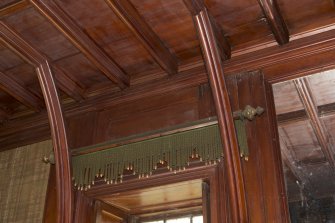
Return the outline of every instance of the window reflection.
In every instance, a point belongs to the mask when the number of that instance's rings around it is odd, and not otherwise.
[[[286,185],[291,219],[291,223],[335,223],[335,163],[333,158],[335,151],[335,89],[334,85],[335,81],[335,69],[317,74],[297,79],[279,83],[273,85],[279,136]]]

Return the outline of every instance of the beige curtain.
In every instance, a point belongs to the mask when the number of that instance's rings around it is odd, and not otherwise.
[[[52,149],[52,145],[50,140],[2,152],[0,152],[0,223],[39,223],[43,221],[43,214],[49,174],[49,165],[42,162],[41,160],[44,155],[49,155]]]

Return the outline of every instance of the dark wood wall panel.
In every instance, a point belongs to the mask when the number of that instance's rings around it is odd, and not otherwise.
[[[132,135],[169,127],[180,124],[194,121],[210,117],[215,115],[211,97],[210,89],[208,85],[201,85],[201,86],[184,89],[180,91],[147,98],[129,103],[118,105],[102,111],[89,113],[72,118],[68,120],[70,147],[75,148],[86,146]]]
[[[258,72],[249,72],[231,76],[227,79],[230,98],[234,110],[244,109],[245,105],[250,105],[254,107],[260,106],[266,109],[263,115],[252,121],[247,121],[246,128],[248,140],[249,154],[250,152],[248,161],[242,161],[242,167],[245,180],[246,197],[248,206],[249,220],[252,222],[262,223],[273,222],[283,223],[288,221],[286,202],[284,195],[283,178],[280,159],[280,150],[274,122],[276,117],[273,108],[273,100],[270,94],[273,92],[267,92],[267,87],[262,74]]]

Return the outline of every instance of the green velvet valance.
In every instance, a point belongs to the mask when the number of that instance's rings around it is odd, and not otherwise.
[[[96,176],[101,177],[108,183],[117,183],[122,181],[124,170],[132,172],[140,177],[146,177],[151,175],[153,170],[157,169],[157,165],[164,164],[169,171],[177,171],[182,170],[189,164],[190,160],[197,160],[208,164],[216,162],[222,158],[222,146],[218,126],[218,124],[212,125],[195,129],[155,138],[138,142],[128,144],[96,152],[75,156],[72,158],[73,170],[73,175],[76,187],[79,189],[88,189],[93,184]]]

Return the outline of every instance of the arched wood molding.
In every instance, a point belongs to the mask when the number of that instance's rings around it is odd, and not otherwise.
[[[72,219],[72,209],[73,203],[71,175],[71,171],[66,131],[61,107],[54,79],[49,66],[48,62],[43,55],[42,55],[31,46],[24,40],[10,27],[5,24],[1,20],[0,25],[0,33],[2,42],[35,67],[36,69],[46,106],[49,120],[54,151],[56,164],[56,174],[57,204],[57,223],[71,223]]]
[[[238,146],[228,94],[224,78],[223,67],[218,44],[220,38],[220,33],[215,32],[215,26],[211,20],[208,12],[202,0],[184,0],[185,5],[187,6],[193,17],[198,34],[199,39],[208,74],[208,78],[210,83],[217,114],[219,127],[224,150],[224,166],[228,187],[230,211],[232,222],[237,222],[241,223],[248,222],[248,217],[245,196],[245,191]]]

